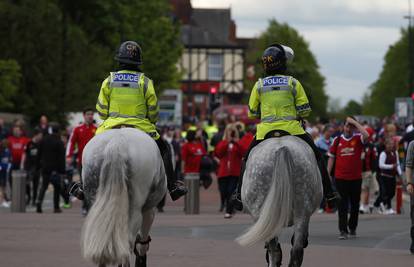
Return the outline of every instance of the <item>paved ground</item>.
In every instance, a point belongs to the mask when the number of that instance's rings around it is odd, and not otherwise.
[[[248,267],[265,266],[264,247],[242,248],[233,241],[252,222],[247,214],[239,214],[229,220],[225,220],[222,214],[217,212],[217,201],[218,197],[214,187],[207,192],[202,193],[201,215],[184,215],[182,211],[183,202],[167,203],[166,212],[157,216],[152,232],[153,241],[149,255],[149,266],[188,267],[212,267],[227,266]],[[409,253],[409,215],[388,216],[378,215],[361,215],[357,238],[343,241],[337,240],[337,218],[334,214],[313,215],[310,230],[310,245],[305,251],[304,267],[314,267],[334,266],[338,267],[361,266],[391,266],[396,267],[414,266],[414,256]],[[94,266],[80,258],[79,237],[83,219],[80,215],[80,203],[74,203],[74,207],[61,214],[52,214],[50,202],[45,204],[45,214],[36,214],[32,208],[25,214],[13,214],[4,209],[0,210],[0,266],[25,267],[53,267]],[[287,266],[289,251],[289,242],[291,233],[288,229],[281,238],[284,255],[284,266]]]

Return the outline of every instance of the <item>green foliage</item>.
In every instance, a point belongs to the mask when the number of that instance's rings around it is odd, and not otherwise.
[[[312,109],[312,117],[326,117],[326,113],[328,98],[324,90],[324,78],[319,71],[319,67],[315,58],[309,48],[308,44],[298,32],[287,24],[282,24],[273,19],[271,20],[267,29],[258,39],[255,44],[253,49],[247,54],[246,63],[247,65],[254,64],[257,78],[265,76],[264,74],[260,59],[265,48],[266,48],[273,43],[278,43],[289,46],[294,50],[295,56],[294,60],[288,64],[288,74],[298,79],[302,84],[311,103]],[[255,82],[256,81],[248,81],[244,84],[246,88],[252,88]]]
[[[164,0],[143,1],[135,0],[131,1],[121,0],[117,1],[103,0],[62,0],[14,1],[0,0],[0,40],[8,40],[0,43],[0,59],[14,59],[21,68],[22,80],[19,90],[19,97],[13,98],[11,105],[0,107],[8,111],[21,112],[36,121],[41,114],[46,114],[53,120],[63,121],[66,112],[80,110],[86,106],[94,106],[102,82],[116,66],[113,59],[115,51],[121,42],[127,40],[135,40],[143,47],[144,63],[143,69],[148,76],[153,79],[158,91],[176,86],[179,79],[176,64],[181,54],[181,47],[179,43],[179,26],[170,19],[168,1]]]
[[[401,38],[394,45],[390,46],[385,56],[383,68],[377,81],[374,82],[370,87],[368,93],[364,96],[363,105],[363,113],[369,115],[384,116],[394,114],[394,99],[397,97],[409,97],[414,88],[409,88],[408,83],[409,67],[408,34],[407,30],[401,30]]]
[[[0,60],[0,109],[12,108],[14,104],[12,100],[18,91],[19,84],[21,76],[20,70],[20,66],[18,64],[15,60]]]
[[[354,100],[350,100],[347,104],[343,109],[343,113],[347,116],[360,115],[362,114],[362,105]]]

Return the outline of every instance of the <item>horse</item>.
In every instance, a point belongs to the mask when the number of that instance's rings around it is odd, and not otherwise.
[[[291,240],[292,246],[289,267],[298,267],[302,265],[304,249],[308,244],[308,231],[310,218],[320,204],[322,197],[322,188],[321,177],[313,151],[307,143],[295,136],[282,136],[284,137],[266,139],[253,148],[248,159],[243,179],[242,194],[242,199],[244,206],[256,222],[241,236],[235,240],[242,246],[250,246],[262,242],[266,242],[266,258],[269,267],[280,267],[282,263],[282,250],[277,239],[284,227],[294,227],[294,233]]]
[[[149,233],[154,217],[154,208],[161,200],[166,193],[166,179],[164,167],[160,152],[154,140],[147,134],[137,129],[131,128],[121,128],[108,130],[92,138],[84,148],[82,160],[82,179],[84,187],[85,201],[91,205],[83,226],[81,236],[81,250],[84,257],[100,267],[104,267],[108,265],[129,266],[129,260],[133,251],[137,257],[135,266],[146,266],[146,253],[149,248]]]

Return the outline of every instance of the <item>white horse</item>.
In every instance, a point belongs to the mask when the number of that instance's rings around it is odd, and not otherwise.
[[[278,138],[270,138],[260,143],[251,151],[243,178],[242,197],[244,205],[255,220],[255,224],[243,235],[237,239],[240,245],[248,246],[261,242],[266,242],[267,253],[266,257],[269,267],[281,267],[282,255],[281,247],[278,241],[278,237],[284,227],[294,226],[294,234],[292,238],[292,247],[289,267],[300,267],[303,260],[303,252],[308,243],[308,231],[310,217],[320,204],[322,197],[322,188],[321,177],[313,151],[303,140],[293,136],[285,136]]]
[[[129,128],[108,130],[96,136],[88,143],[83,152],[83,164],[82,177],[86,201],[92,204],[83,226],[81,238],[81,248],[84,257],[102,267],[108,265],[129,266],[129,258],[133,251],[137,256],[137,262],[145,261],[150,239],[149,233],[154,217],[154,208],[166,193],[166,178],[162,159],[158,148],[153,139],[140,130]],[[146,261],[141,264],[135,266],[146,266]]]

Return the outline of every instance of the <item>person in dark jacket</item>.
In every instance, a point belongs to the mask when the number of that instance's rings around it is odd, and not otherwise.
[[[36,203],[38,189],[39,185],[40,175],[40,158],[39,156],[41,140],[43,135],[42,131],[38,128],[34,128],[32,139],[26,144],[22,158],[21,165],[21,169],[23,169],[27,172],[27,176],[28,180],[26,186],[27,200],[27,206],[31,200],[34,207]],[[30,182],[33,185],[30,188]]]
[[[59,126],[55,124],[51,124],[52,134],[44,136],[40,148],[40,157],[42,176],[42,184],[37,203],[37,212],[42,214],[42,204],[46,190],[47,190],[49,183],[52,183],[54,190],[54,212],[58,213],[62,212],[59,206],[59,199],[61,183],[61,177],[65,172],[65,151],[64,144],[60,137],[59,132]]]

